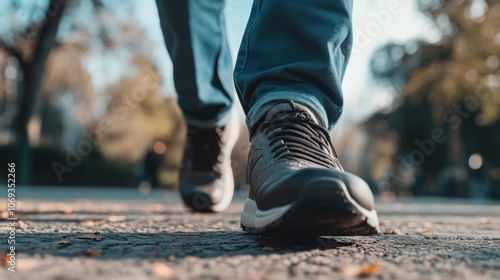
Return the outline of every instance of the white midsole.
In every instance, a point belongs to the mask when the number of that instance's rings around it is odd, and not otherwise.
[[[246,227],[253,228],[262,228],[267,226],[281,218],[287,211],[291,208],[292,204],[289,204],[271,209],[267,210],[259,210],[257,205],[255,201],[247,197],[245,204],[244,209],[241,215],[241,224]],[[365,216],[367,217],[367,223],[374,228],[378,227],[379,223],[378,216],[376,210],[368,210],[359,205],[350,195],[345,186],[341,185],[345,194],[347,199]]]
[[[259,210],[255,201],[251,199],[247,198],[245,204],[244,209],[241,216],[241,222],[244,226],[252,228],[261,228],[266,226],[272,223],[280,218],[288,211],[291,206],[291,204],[286,205],[267,210]]]

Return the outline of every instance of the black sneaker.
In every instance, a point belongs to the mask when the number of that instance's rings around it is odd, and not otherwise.
[[[197,212],[217,212],[225,210],[231,202],[234,191],[234,180],[231,165],[231,152],[238,136],[238,130],[237,118],[233,117],[227,125],[222,127],[204,128],[188,125],[188,131],[181,169],[179,176],[179,186],[181,196],[186,207],[190,210]]]
[[[245,231],[256,234],[284,236],[295,235],[367,235],[379,232],[378,219],[374,206],[374,198],[366,182],[360,178],[344,171],[339,162],[328,133],[318,122],[312,112],[304,106],[290,102],[276,104],[266,115],[251,137],[252,144],[248,162],[247,179],[250,186],[250,192],[241,216],[241,226]]]

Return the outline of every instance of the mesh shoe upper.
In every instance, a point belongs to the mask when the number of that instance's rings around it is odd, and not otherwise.
[[[220,172],[220,164],[222,163],[223,157],[221,153],[225,144],[223,138],[225,127],[206,128],[202,128],[194,126],[188,126],[188,133],[186,141],[185,151],[183,163],[183,168],[195,172]]]
[[[251,187],[250,198],[254,199],[261,210],[282,206],[292,202],[298,197],[311,179],[321,177],[332,177],[341,179],[346,185],[353,198],[368,209],[373,208],[373,197],[365,182],[357,176],[344,172],[337,157],[328,133],[323,127],[319,125],[313,113],[305,106],[291,102],[276,104],[258,126],[251,138],[252,145],[250,152],[247,173],[247,180]]]

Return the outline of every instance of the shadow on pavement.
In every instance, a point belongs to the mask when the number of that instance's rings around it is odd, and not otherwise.
[[[211,258],[222,256],[283,254],[306,251],[316,249],[331,249],[355,245],[355,243],[343,241],[338,241],[334,238],[327,237],[319,238],[310,237],[306,238],[277,238],[254,236],[241,231],[198,231],[192,232],[178,231],[176,232],[142,233],[123,233],[115,232],[97,233],[96,239],[84,239],[76,238],[86,234],[91,234],[91,232],[66,234],[60,233],[17,233],[16,238],[16,247],[18,253],[49,255],[71,257],[85,255],[88,250],[98,251],[99,257],[105,259],[123,259],[127,258],[138,259],[184,258],[188,257]]]

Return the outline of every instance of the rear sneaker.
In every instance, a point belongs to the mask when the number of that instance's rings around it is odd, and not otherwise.
[[[196,212],[217,212],[225,210],[229,205],[232,199],[234,191],[234,180],[231,165],[231,152],[239,134],[239,128],[236,115],[232,115],[229,123],[223,127],[204,128],[188,125],[188,129],[186,143],[179,178],[179,188],[181,196],[185,206],[190,210]]]
[[[303,235],[321,236],[326,235],[366,235],[379,233],[378,217],[374,207],[374,198],[366,182],[357,176],[343,171],[327,131],[320,125],[312,112],[306,107],[294,102],[276,104],[266,115],[251,137],[252,146],[250,150],[247,173],[247,179],[250,186],[250,191],[241,216],[241,226],[245,231],[256,234],[280,236]]]

